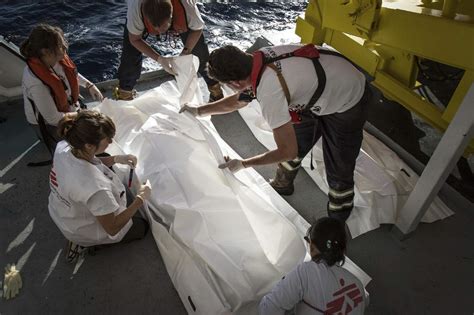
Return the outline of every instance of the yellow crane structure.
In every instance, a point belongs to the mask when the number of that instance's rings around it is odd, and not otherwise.
[[[442,1],[398,0],[310,0],[304,18],[298,18],[296,32],[304,43],[327,44],[333,47],[363,69],[374,78],[373,84],[388,98],[396,101],[441,131],[445,131],[474,80],[474,0],[446,0]],[[465,70],[458,87],[444,111],[413,91],[418,73],[417,58],[424,58]],[[474,153],[474,141],[468,147],[468,153]]]
[[[403,235],[407,235],[415,229],[427,207],[439,190],[460,156],[474,153],[473,129],[474,107],[474,0],[309,0],[305,14],[297,19],[296,32],[303,43],[326,44],[332,46],[373,77],[372,84],[382,92],[386,98],[394,100],[416,114],[434,127],[445,133],[401,213],[396,225]],[[421,59],[427,59],[464,70],[464,73],[446,108],[442,109],[415,92],[419,68],[417,62]]]

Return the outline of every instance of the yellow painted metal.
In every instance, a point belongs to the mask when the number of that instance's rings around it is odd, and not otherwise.
[[[382,91],[385,96],[398,102],[424,119],[434,127],[444,131],[455,114],[469,87],[474,81],[474,0],[392,0],[388,1],[376,0],[310,0],[305,15],[297,20],[296,32],[305,43],[311,42],[318,44],[327,43],[335,48],[375,78],[373,84]],[[417,58],[425,58],[462,69],[466,72],[444,112],[437,107],[413,92],[418,74]],[[474,139],[468,148],[468,152],[474,153]]]
[[[324,17],[322,20],[322,27],[346,32],[363,38],[368,39],[372,30],[373,30],[378,17],[382,1],[380,0],[360,0],[356,1],[324,1],[322,15]],[[341,3],[345,3],[342,6]],[[318,1],[322,3],[323,1]]]
[[[463,76],[446,109],[443,113],[442,118],[447,122],[451,121],[457,111],[459,106],[463,100],[474,79],[474,71],[466,71]]]
[[[348,57],[353,62],[366,71],[369,75],[374,76],[377,70],[377,66],[381,64],[381,60],[379,54],[373,47],[365,46],[366,41],[361,38],[336,31],[330,30],[326,30],[325,35],[324,42],[334,47],[338,47],[339,52]]]

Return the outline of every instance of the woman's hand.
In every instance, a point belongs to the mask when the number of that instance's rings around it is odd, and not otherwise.
[[[142,200],[143,201],[148,200],[151,194],[151,185],[148,179],[145,184],[141,185],[140,189],[139,189],[136,197]]]
[[[114,162],[120,164],[128,165],[134,169],[137,163],[137,157],[129,154],[130,155],[118,155],[114,156]]]
[[[103,96],[99,89],[93,84],[92,84],[87,88],[92,98],[97,101],[102,101],[104,97]]]
[[[174,76],[176,76],[177,75],[173,67],[172,60],[173,62],[173,57],[166,57],[160,56],[155,60],[159,63],[160,63],[164,70],[168,73]]]

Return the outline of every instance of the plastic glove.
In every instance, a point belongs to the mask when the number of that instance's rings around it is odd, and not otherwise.
[[[191,106],[190,106],[186,104],[179,110],[179,113],[183,113],[184,111],[188,111],[190,113],[195,117],[196,117],[200,116],[199,109],[199,107]]]
[[[166,72],[174,76],[178,75],[177,74],[174,69],[173,67],[172,60],[173,62],[173,57],[165,57],[159,56],[157,60],[156,61],[161,64],[161,65]]]
[[[99,89],[94,85],[91,85],[88,89],[91,96],[94,100],[98,101],[102,101],[104,97],[103,96]]]
[[[3,286],[3,294],[4,298],[8,300],[9,299],[15,297],[19,292],[19,291],[22,287],[22,280],[20,274],[18,269],[17,271],[15,264],[8,264],[5,269],[5,272]]]
[[[142,199],[142,201],[148,200],[151,194],[151,185],[149,181],[148,179],[144,185],[141,185],[140,189],[138,190],[137,197],[141,199]]]
[[[236,159],[229,159],[229,157],[224,157],[226,162],[217,166],[221,169],[223,169],[227,168],[233,173],[235,173],[245,168],[245,167],[242,160]]]
[[[118,155],[114,156],[114,162],[120,164],[128,165],[134,169],[137,163],[137,157],[129,154],[130,155]]]

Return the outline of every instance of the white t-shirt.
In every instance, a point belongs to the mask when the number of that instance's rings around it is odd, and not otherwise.
[[[61,141],[57,145],[54,157],[54,164],[50,174],[50,182],[51,192],[49,196],[49,212],[52,219],[67,239],[82,246],[88,246],[120,242],[132,225],[132,219],[114,236],[108,235],[96,217],[112,213],[119,214],[126,209],[126,196],[125,187],[117,175],[96,158],[93,164],[81,159],[76,158],[71,152],[71,148],[66,141]]]
[[[275,71],[267,67],[262,74],[257,90],[257,98],[262,109],[262,115],[273,130],[292,120],[287,108],[300,108],[308,103],[318,86],[318,79],[311,59],[292,57],[275,62],[280,64],[283,76],[288,86],[291,104],[288,104],[284,93]],[[321,54],[319,60],[326,74],[326,83],[324,91],[313,107],[320,109],[316,115],[325,115],[344,112],[356,105],[363,96],[365,85],[365,76],[348,61],[341,57]],[[262,48],[264,52],[272,54],[276,56],[296,50],[301,45],[285,45]]]
[[[48,86],[46,86],[36,75],[35,76],[27,65],[24,69],[22,80],[22,87],[24,102],[25,115],[28,123],[36,125],[38,124],[37,117],[35,117],[33,109],[29,99],[32,99],[35,104],[37,109],[41,114],[45,120],[46,124],[56,126],[65,113],[59,112],[56,107],[53,97]],[[62,78],[68,88],[66,92],[69,98],[71,95],[71,89],[62,66],[58,62],[53,68],[56,73]],[[79,85],[85,87],[87,82],[88,82],[82,75],[78,74]],[[70,106],[70,111],[74,111],[76,106]]]
[[[264,296],[259,305],[259,315],[270,315],[284,314],[286,310],[292,310],[296,305],[296,314],[300,315],[305,314],[320,314],[312,308],[305,304],[303,300],[312,306],[322,311],[326,311],[330,314],[343,314],[358,315],[363,314],[366,306],[366,293],[362,284],[355,276],[345,269],[335,265],[330,267],[323,262],[317,263],[313,261],[309,261],[298,265],[297,267],[281,280],[276,285],[271,292]]]
[[[136,35],[141,35],[145,30],[145,25],[144,25],[141,11],[141,7],[144,0],[128,0],[127,3],[128,7],[127,12],[127,28],[130,33]],[[189,29],[194,30],[199,30],[203,29],[205,25],[199,11],[195,0],[180,0],[184,8]]]

